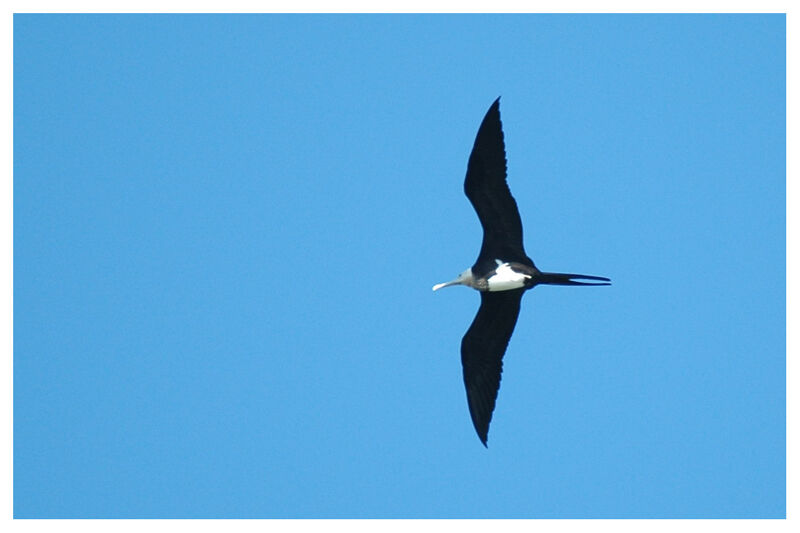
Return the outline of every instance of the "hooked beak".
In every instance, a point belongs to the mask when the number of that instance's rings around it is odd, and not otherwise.
[[[434,285],[432,289],[434,291],[436,291],[442,288],[450,286],[462,284],[462,280],[458,278],[457,279],[447,282]]]

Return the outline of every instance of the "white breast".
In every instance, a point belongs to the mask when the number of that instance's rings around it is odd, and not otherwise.
[[[526,279],[531,277],[521,273],[514,272],[508,263],[503,263],[497,260],[498,266],[494,274],[487,279],[489,291],[500,291],[511,290],[523,287]]]

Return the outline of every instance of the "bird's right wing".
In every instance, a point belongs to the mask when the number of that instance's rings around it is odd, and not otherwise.
[[[523,289],[506,291],[492,292],[481,292],[481,305],[475,318],[462,340],[461,348],[463,372],[470,414],[475,428],[482,443],[487,446],[488,431],[500,384],[502,369],[502,360],[517,321]]]

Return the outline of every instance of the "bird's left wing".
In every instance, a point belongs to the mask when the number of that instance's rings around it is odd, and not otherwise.
[[[506,261],[517,261],[533,267],[533,263],[524,252],[522,223],[516,202],[511,194],[506,179],[507,169],[504,139],[500,117],[498,97],[487,112],[479,128],[469,159],[464,185],[464,192],[474,207],[481,223],[484,233],[479,259],[490,259],[492,266],[495,258],[502,258]]]
[[[492,292],[481,292],[481,306],[469,329],[463,338],[461,347],[463,374],[470,413],[474,426],[482,443],[487,446],[488,431],[499,388],[502,370],[502,360],[517,321],[523,289],[506,291]]]

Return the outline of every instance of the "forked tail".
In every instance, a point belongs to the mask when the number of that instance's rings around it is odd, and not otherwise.
[[[610,279],[604,277],[563,273],[553,273],[541,272],[536,278],[536,284],[562,285],[595,286],[611,285]],[[594,282],[583,282],[574,280],[591,280]]]

